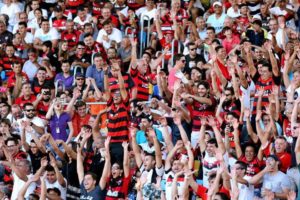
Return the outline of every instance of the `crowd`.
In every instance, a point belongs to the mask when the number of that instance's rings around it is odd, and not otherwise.
[[[300,199],[300,36],[300,2],[295,0],[115,0],[19,0],[1,0],[0,7],[0,199],[23,200],[118,200],[122,199],[137,200],[259,200]]]

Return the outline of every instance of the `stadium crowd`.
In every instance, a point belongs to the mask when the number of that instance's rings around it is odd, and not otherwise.
[[[112,0],[1,0],[0,7],[0,199],[23,200],[177,200],[259,200],[300,199],[300,34],[300,1],[291,0]]]

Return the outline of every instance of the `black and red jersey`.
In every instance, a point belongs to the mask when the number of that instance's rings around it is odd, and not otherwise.
[[[115,105],[113,102],[113,98],[110,98],[110,99],[107,104],[110,108],[111,108],[107,114],[108,123],[107,124],[108,132],[108,136],[112,137],[111,138],[111,142],[114,143],[118,143],[129,140],[129,129],[128,131],[129,123],[129,115],[128,111],[129,101],[128,99],[120,103],[120,105]]]
[[[81,34],[81,32],[77,30],[73,30],[72,32],[69,32],[66,30],[61,33],[61,40],[63,41],[67,41],[68,43],[68,45],[69,49],[70,49],[77,45],[78,41],[79,43],[79,38]]]

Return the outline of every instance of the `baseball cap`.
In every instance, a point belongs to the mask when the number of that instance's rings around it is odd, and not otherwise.
[[[75,78],[79,77],[84,78],[84,74],[80,73],[77,73],[75,77]]]
[[[274,154],[269,155],[267,158],[272,158],[276,161],[280,162],[279,158]]]
[[[217,5],[221,7],[222,7],[222,3],[217,1],[213,3],[213,7],[215,7]]]

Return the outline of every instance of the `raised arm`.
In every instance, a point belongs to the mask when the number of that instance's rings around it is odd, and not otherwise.
[[[129,156],[128,149],[129,143],[125,142],[123,142],[122,145],[124,151],[123,166],[124,173],[124,177],[128,177],[130,175],[129,160]]]
[[[175,154],[179,149],[183,147],[183,146],[181,142],[177,142],[172,150],[169,152],[165,161],[165,171],[169,171],[167,170],[171,169],[171,161],[173,158]]]
[[[66,182],[57,165],[57,163],[53,155],[51,154],[49,154],[50,158],[50,165],[54,168],[56,176],[58,182],[62,187],[66,188]]]
[[[79,183],[81,184],[83,183],[84,175],[83,159],[82,156],[82,146],[77,146],[77,172]]]
[[[251,77],[254,77],[257,71],[257,70],[254,65],[253,59],[252,57],[251,46],[247,45],[244,44],[244,48],[246,55],[246,60],[250,70],[250,73]]]
[[[300,162],[300,140],[299,131],[299,127],[298,128],[297,132],[298,130],[297,139],[295,146],[295,151],[294,149],[296,157],[296,161],[299,166]],[[298,127],[299,125],[298,123]]]
[[[260,122],[262,114],[262,111],[260,110],[258,110],[256,115],[255,122],[256,120],[256,125],[257,135],[261,142],[262,149],[263,148],[265,148],[268,141],[268,139],[269,131],[266,131],[265,130],[265,134],[261,127]],[[265,127],[266,129],[267,130],[267,127]]]
[[[159,17],[158,11],[155,15],[155,23],[158,39],[160,40],[163,38],[163,34],[161,28],[160,19],[160,15]]]
[[[182,139],[184,143],[190,142],[189,141],[189,140],[187,136],[186,132],[183,127],[181,123],[181,116],[177,113],[176,113],[173,118],[174,123],[176,124],[180,132],[181,139]]]
[[[246,127],[248,134],[254,143],[255,143],[256,145],[259,140],[258,136],[257,136],[253,130],[250,119],[250,111],[248,108],[244,110],[244,115],[246,119]]]
[[[162,130],[162,134],[167,148],[168,153],[169,152],[174,148],[174,146],[171,139],[171,135],[169,133],[168,128],[168,124],[166,118],[163,117],[159,119],[159,121],[161,125],[162,127],[163,125],[161,132]]]
[[[200,131],[199,135],[200,134],[198,143],[199,143],[200,152],[202,153],[205,152],[206,148],[205,138],[205,134],[207,123],[207,119],[202,117],[201,119],[200,117],[201,121],[201,126]]]
[[[131,54],[131,59],[130,66],[132,69],[136,69],[137,67],[137,60],[138,62],[137,55],[137,42],[134,38],[130,38],[131,43],[132,47]]]
[[[38,176],[34,176],[29,179],[28,180],[19,191],[18,193],[17,200],[25,200],[25,195],[27,190],[31,184],[38,181],[40,177]]]
[[[233,131],[234,136],[234,140],[235,148],[238,160],[242,155],[242,150],[240,145],[239,132],[239,123],[237,119],[235,119],[233,123],[234,133]]]
[[[131,142],[133,151],[135,156],[135,160],[138,167],[142,167],[141,166],[143,163],[140,151],[140,149],[136,141],[136,135],[137,129],[132,127],[130,128],[131,138]]]
[[[255,185],[260,183],[263,177],[266,173],[271,171],[270,167],[267,165],[264,169],[257,174],[252,177],[252,178],[248,180],[248,183],[252,185]]]
[[[272,46],[271,42],[266,42],[265,44],[269,54],[270,62],[271,60],[272,71],[273,75],[277,77],[281,74],[280,73],[278,66],[277,61],[272,50]]]
[[[123,101],[125,101],[127,99],[128,95],[125,87],[124,80],[124,79],[122,75],[120,67],[118,63],[113,63],[113,66],[112,66],[114,70],[118,72],[118,81],[120,89],[121,96]]]
[[[81,94],[79,90],[77,89],[75,89],[73,93],[73,96],[66,109],[66,113],[67,111],[72,117],[73,115],[74,110],[74,105],[77,99],[78,98],[79,98]]]
[[[215,115],[219,123],[222,124],[223,120],[223,117],[222,119],[221,114],[222,106],[226,98],[225,94],[222,94],[221,99],[220,97],[220,101],[217,108],[216,113]]]
[[[106,137],[108,138],[105,141],[105,163],[103,171],[99,184],[100,187],[103,191],[105,189],[107,180],[110,175],[111,164],[111,160],[109,147],[110,141],[110,137]]]
[[[158,168],[158,169],[162,167],[162,155],[160,145],[155,133],[154,129],[152,129],[149,131],[150,137],[152,137],[154,142],[155,154],[156,168]]]
[[[59,157],[60,159],[65,160],[65,156],[63,152],[58,148],[57,143],[56,143],[51,135],[52,134],[47,133],[49,140],[48,138],[49,143],[52,147],[54,151]]]
[[[54,106],[57,101],[56,97],[55,99],[53,99],[52,103],[51,103],[49,108],[48,109],[46,116],[45,116],[47,120],[50,120],[52,116],[54,113]]]
[[[211,117],[208,118],[208,123],[212,128],[215,134],[216,139],[218,144],[218,148],[222,151],[221,152],[223,156],[225,152],[226,151],[224,143],[220,132],[216,125],[215,118]]]
[[[21,124],[21,143],[25,151],[28,152],[30,150],[30,146],[29,145],[26,141],[26,134],[25,130],[26,126],[25,128],[25,124],[24,121],[22,126]],[[22,122],[21,123],[22,125]]]
[[[185,145],[186,151],[187,149],[188,157],[188,166],[190,170],[193,170],[194,164],[194,155],[192,149],[190,141],[189,143],[188,141]]]

